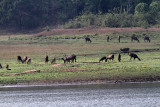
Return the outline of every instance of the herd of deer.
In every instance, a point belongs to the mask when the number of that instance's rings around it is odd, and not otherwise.
[[[27,64],[31,63],[31,58],[29,58],[26,56],[24,56],[22,60],[21,56],[17,56],[17,59],[18,63],[27,63]]]
[[[61,58],[64,62],[65,63],[72,63],[76,62],[76,55],[74,54],[70,54],[72,55],[68,55],[63,58]],[[135,53],[131,53],[129,52],[129,48],[121,48],[120,51],[122,51],[124,53],[128,53],[130,57],[130,61],[133,57],[135,59],[137,58],[140,62],[141,60]],[[31,58],[27,58],[27,56],[24,56],[23,60],[20,56],[17,56],[17,61],[23,63],[27,63],[27,64],[31,63]],[[111,54],[106,57],[105,55],[104,57],[100,58],[99,62],[100,62],[104,60],[105,60],[106,63],[108,60],[112,60],[113,62],[114,58],[114,54]],[[131,41],[136,40],[139,42],[138,38],[133,34],[131,37]],[[85,41],[90,43],[92,42],[90,38],[88,36],[87,38],[86,36]],[[47,54],[45,58],[45,63],[48,63],[49,62],[49,58]],[[146,39],[149,43],[150,42],[150,38],[145,35],[144,40],[145,41]],[[120,63],[121,59],[121,55],[119,52],[118,56],[118,60]],[[50,61],[52,65],[56,60],[56,58],[52,58],[54,59],[50,59],[52,60]],[[110,39],[108,35],[107,37],[107,41],[108,43]],[[120,38],[122,37],[118,36],[118,40],[120,43]]]
[[[61,58],[64,62],[65,63],[72,63],[76,62],[76,55],[74,54],[70,54],[72,55],[68,55],[63,58]],[[134,53],[130,53],[129,51],[129,48],[121,48],[120,50],[124,53],[128,53],[129,57],[130,55],[130,61],[133,57],[134,61],[136,58],[140,61],[142,60]],[[114,58],[114,54],[111,54],[106,57],[107,56],[105,56],[101,58],[100,57],[99,64],[100,62],[105,60],[106,63],[108,60],[112,60],[113,62]],[[48,54],[45,58],[45,63],[48,63],[49,61]],[[121,59],[121,55],[119,52],[118,56],[118,60],[120,63]],[[56,60],[54,57],[51,61],[51,64],[53,64]]]
[[[121,48],[120,50],[124,53],[128,52],[129,57],[130,55],[130,61],[133,57],[134,61],[136,58],[140,61],[142,60],[134,53],[130,53],[129,51],[129,48]],[[106,63],[108,59],[113,61],[114,59],[114,54],[111,54],[106,57],[107,56],[105,56],[101,58],[100,58],[99,62],[104,61],[104,59]],[[118,56],[118,60],[120,63],[121,59],[121,54],[119,52]]]
[[[135,41],[140,42],[138,38],[134,33],[131,37],[131,42]],[[144,41],[145,42],[150,42],[150,40],[151,42],[150,37],[146,36],[146,34],[143,34],[144,39],[143,37]],[[91,43],[92,42],[90,38],[88,37],[85,38],[86,44],[87,42]],[[108,35],[107,37],[107,42],[109,42],[112,38],[111,39]],[[122,36],[118,36],[118,38],[117,38],[119,43],[120,43],[121,37]]]
[[[76,62],[76,55],[75,54],[69,55],[68,55],[61,59],[64,61],[65,64],[66,62],[69,63],[71,62],[72,63]],[[130,61],[133,57],[135,61],[136,57],[140,62],[141,60],[135,53],[131,53],[129,52],[129,48],[121,48],[120,51],[122,51],[124,53],[128,53],[129,57],[130,55]],[[20,63],[30,64],[31,62],[31,58],[29,58],[26,56],[24,56],[22,60],[21,56],[17,56],[17,62]],[[111,54],[106,57],[107,56],[105,56],[101,58],[100,58],[99,62],[104,61],[104,59],[106,63],[108,60],[112,60],[113,62],[114,58],[114,54]],[[135,35],[134,33],[131,37],[131,41],[135,40],[135,41],[139,42],[139,40]],[[144,41],[150,42],[150,38],[144,34]],[[86,36],[85,41],[90,43],[92,42],[90,38],[88,36],[87,38]],[[48,63],[49,61],[48,54],[45,58],[45,63]],[[121,55],[119,52],[118,56],[118,60],[120,63],[121,59]],[[56,58],[54,58],[51,60],[51,64],[53,64],[56,60]],[[10,69],[9,69],[9,65],[7,63],[6,65],[6,69],[9,70],[12,70]],[[108,35],[107,37],[107,41],[108,43],[110,39]],[[118,37],[118,41],[119,43],[121,38],[119,35]],[[0,63],[0,68],[2,68],[2,66]]]
[[[130,55],[130,61],[133,57],[135,61],[136,57],[140,62],[141,60],[135,53],[131,53],[129,52],[129,48],[121,48],[120,51],[122,51],[124,53],[128,53],[129,57]],[[99,62],[104,61],[104,59],[106,63],[108,59],[113,61],[114,59],[114,54],[111,54],[106,57],[107,56],[105,56],[101,58],[100,58]],[[138,38],[138,36],[137,38],[135,34],[134,33],[131,37],[131,42],[135,41],[140,42]],[[146,36],[146,34],[143,34],[144,38],[143,37],[145,43],[146,42],[150,42],[150,40],[151,42],[150,37]],[[85,38],[86,43],[89,42],[91,43],[91,39],[88,37]],[[119,52],[118,56],[118,60],[120,63],[121,59],[121,55]],[[108,43],[110,39],[111,41],[111,39],[108,35],[107,37],[107,41]],[[121,36],[118,36],[118,42],[120,43]]]

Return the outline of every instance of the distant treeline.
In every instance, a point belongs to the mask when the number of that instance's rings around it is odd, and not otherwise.
[[[112,27],[120,27],[143,26],[149,26],[153,25],[158,24],[160,23],[160,6],[159,0],[0,0],[0,26],[3,27],[13,27],[21,29],[33,29],[37,27],[54,26],[61,25],[65,25],[66,28],[74,28],[88,26],[93,25],[97,26]]]

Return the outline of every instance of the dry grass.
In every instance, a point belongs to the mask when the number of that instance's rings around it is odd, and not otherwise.
[[[118,33],[129,32],[127,33],[136,32],[160,32],[160,28],[146,28],[148,29],[136,27],[134,28],[106,28],[96,27],[92,26],[92,27],[83,28],[73,29],[53,29],[48,32],[49,31],[45,31],[32,35],[34,36],[38,36],[42,35],[42,36],[57,35],[73,35],[88,34],[93,34],[97,33],[98,34],[104,34],[111,33],[115,32],[113,33]]]

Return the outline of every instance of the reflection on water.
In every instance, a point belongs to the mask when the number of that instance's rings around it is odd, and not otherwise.
[[[147,83],[139,84],[141,83],[137,83],[135,84],[113,84],[91,85],[85,85],[55,86],[51,86],[23,87],[0,87],[0,107],[159,107],[160,105],[160,83]]]

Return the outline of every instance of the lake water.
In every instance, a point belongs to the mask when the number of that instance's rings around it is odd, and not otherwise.
[[[6,87],[1,86],[0,89],[0,107],[160,107],[160,83],[127,83],[125,84],[112,84],[90,85],[76,85],[54,86],[48,86],[20,87]]]

